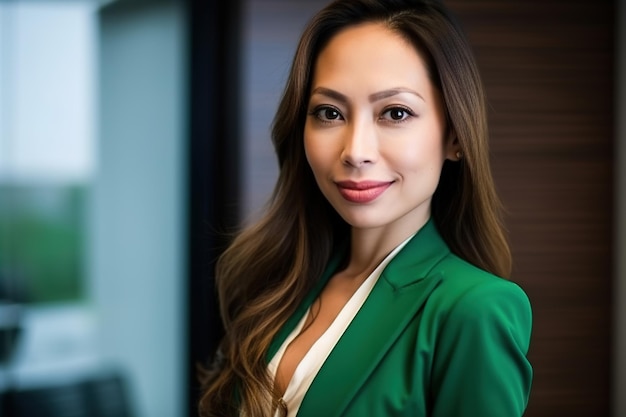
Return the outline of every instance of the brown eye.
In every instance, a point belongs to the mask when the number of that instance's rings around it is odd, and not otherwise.
[[[409,109],[402,107],[394,107],[388,109],[383,113],[382,118],[392,122],[400,122],[405,120],[414,115]]]
[[[325,106],[320,106],[314,109],[310,114],[317,118],[321,122],[329,123],[340,120],[343,120],[343,117],[340,111],[336,108],[328,105],[323,105]]]
[[[400,109],[394,109],[390,111],[390,115],[392,119],[396,120],[400,120],[404,118],[405,114],[404,110]]]
[[[331,108],[327,108],[322,110],[323,118],[324,118],[328,120],[335,120],[339,118],[340,116],[339,112],[335,109]]]

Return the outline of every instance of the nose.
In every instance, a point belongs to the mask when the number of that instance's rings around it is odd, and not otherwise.
[[[349,129],[346,129],[341,157],[342,163],[345,165],[357,168],[376,163],[378,156],[378,151],[375,126],[371,123],[362,120],[349,125]]]

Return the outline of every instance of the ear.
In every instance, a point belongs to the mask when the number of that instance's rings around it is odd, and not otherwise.
[[[452,129],[447,136],[445,143],[445,155],[447,160],[455,161],[459,161],[463,158],[463,154],[457,135]]]

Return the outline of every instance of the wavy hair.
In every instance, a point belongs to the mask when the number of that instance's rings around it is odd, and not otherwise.
[[[281,406],[267,371],[267,350],[273,338],[319,278],[335,246],[349,235],[349,227],[328,203],[317,186],[305,156],[303,134],[313,70],[317,57],[332,37],[345,28],[367,22],[381,23],[410,42],[426,61],[432,83],[442,95],[448,128],[457,138],[464,157],[460,162],[445,161],[439,184],[432,198],[432,217],[443,238],[453,252],[470,263],[499,276],[508,277],[511,266],[511,257],[501,220],[501,207],[490,172],[486,108],[482,84],[472,51],[462,30],[448,10],[439,1],[417,0],[339,0],[331,3],[314,16],[304,31],[297,47],[287,82],[272,127],[272,139],[280,168],[276,186],[262,218],[239,233],[217,262],[216,278],[220,307],[225,333],[212,366],[201,373],[203,392],[199,405],[201,416],[263,416],[267,414],[269,400],[273,408]]]

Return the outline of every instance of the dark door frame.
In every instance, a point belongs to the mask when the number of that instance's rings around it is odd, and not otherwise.
[[[189,238],[187,304],[187,343],[188,416],[197,416],[197,404],[200,392],[197,374],[199,364],[205,363],[215,350],[223,332],[214,286],[213,272],[216,260],[227,242],[225,236],[239,221],[238,207],[240,184],[239,174],[240,108],[239,101],[240,1],[221,1],[187,0],[189,31],[189,92],[188,205],[188,234]]]

